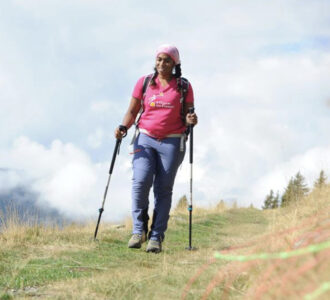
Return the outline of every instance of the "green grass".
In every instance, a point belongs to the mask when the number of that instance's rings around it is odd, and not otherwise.
[[[130,236],[130,229],[119,229],[109,228],[105,223],[101,225],[98,243],[91,240],[93,233],[93,226],[81,231],[77,228],[53,229],[48,230],[41,227],[27,228],[23,233],[10,234],[14,237],[12,242],[3,243],[0,247],[0,281],[1,299],[6,299],[12,295],[16,298],[27,296],[25,291],[33,287],[37,290],[36,294],[47,297],[49,291],[49,297],[57,297],[56,287],[74,286],[74,289],[60,292],[63,297],[73,297],[81,289],[85,290],[86,295],[90,294],[96,297],[108,297],[115,299],[135,299],[147,297],[156,298],[161,295],[167,299],[177,299],[181,294],[186,283],[200,265],[212,256],[212,251],[230,245],[227,237],[235,226],[235,222],[258,225],[261,234],[266,220],[258,210],[237,209],[220,214],[212,213],[201,215],[193,215],[193,246],[198,247],[197,251],[189,251],[185,249],[188,244],[188,214],[177,214],[171,218],[163,247],[163,252],[159,254],[147,253],[142,249],[127,249],[127,242]],[[230,238],[243,236],[248,233],[242,231],[234,232]],[[205,283],[199,283],[194,288],[201,289],[205,288]],[[212,273],[203,280],[211,280]],[[212,266],[213,271],[217,271],[218,266]],[[80,286],[79,280],[84,283]]]
[[[163,250],[160,254],[146,253],[144,243],[142,249],[128,249],[127,244],[131,229],[126,227],[117,229],[107,224],[102,223],[99,231],[98,242],[92,240],[95,224],[87,226],[73,225],[60,229],[37,226],[27,227],[18,226],[3,232],[0,236],[0,299],[26,299],[32,297],[38,297],[42,299],[180,299],[188,283],[199,270],[214,258],[214,252],[251,242],[253,247],[242,249],[247,253],[263,249],[268,251],[271,240],[257,239],[266,233],[268,224],[276,219],[272,213],[249,208],[240,208],[217,212],[213,210],[197,210],[193,212],[193,246],[197,247],[197,251],[187,251],[188,241],[188,212],[176,212],[170,219]],[[201,299],[209,290],[208,299],[221,299],[227,283],[231,282],[228,289],[229,299],[243,299],[251,286],[259,284],[254,279],[262,276],[262,269],[270,266],[257,264],[246,271],[240,269],[243,264],[213,260],[191,285],[186,294],[186,299]]]

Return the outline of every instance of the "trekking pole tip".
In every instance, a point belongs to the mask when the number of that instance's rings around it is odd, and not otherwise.
[[[187,247],[184,249],[191,251],[195,251],[198,249],[195,247]]]

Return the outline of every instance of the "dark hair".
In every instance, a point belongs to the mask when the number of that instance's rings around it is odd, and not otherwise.
[[[175,78],[180,78],[182,74],[181,69],[181,64],[177,64],[176,66],[175,64],[175,72],[174,74]]]
[[[182,75],[181,66],[181,64],[176,64],[174,70],[175,68],[175,70],[174,74],[173,74],[177,81],[178,90],[180,93],[182,88],[181,84],[181,80],[180,79]],[[156,84],[155,80],[158,74],[156,67],[154,69],[154,73],[150,81],[150,85],[155,86],[153,85],[157,85]]]
[[[154,68],[154,73],[150,81],[149,85],[153,86],[157,85],[156,84],[155,80],[158,74],[158,72],[155,66]]]
[[[177,91],[181,93],[182,89],[181,81],[180,79],[182,74],[181,69],[181,64],[177,64],[176,66],[175,64],[175,71],[174,75],[176,79],[177,83]]]

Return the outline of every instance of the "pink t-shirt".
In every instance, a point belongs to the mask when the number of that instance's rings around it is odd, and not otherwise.
[[[156,79],[156,86],[149,85],[146,91],[143,99],[144,101],[144,111],[138,123],[139,128],[145,129],[152,137],[163,138],[170,134],[182,133],[186,130],[186,126],[183,123],[181,116],[181,109],[182,111],[180,100],[181,94],[177,90],[177,82],[175,78],[172,79],[167,86],[162,87],[157,76]],[[145,76],[143,76],[137,82],[133,91],[132,96],[133,97],[141,100],[143,96],[142,94],[143,84]],[[189,86],[185,101],[187,103],[194,103],[193,90],[189,83]]]

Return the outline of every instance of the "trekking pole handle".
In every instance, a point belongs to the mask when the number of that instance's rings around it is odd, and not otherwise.
[[[122,137],[126,137],[128,129],[127,127],[123,125],[119,125],[119,127],[118,127],[121,132],[125,132],[124,133]]]

